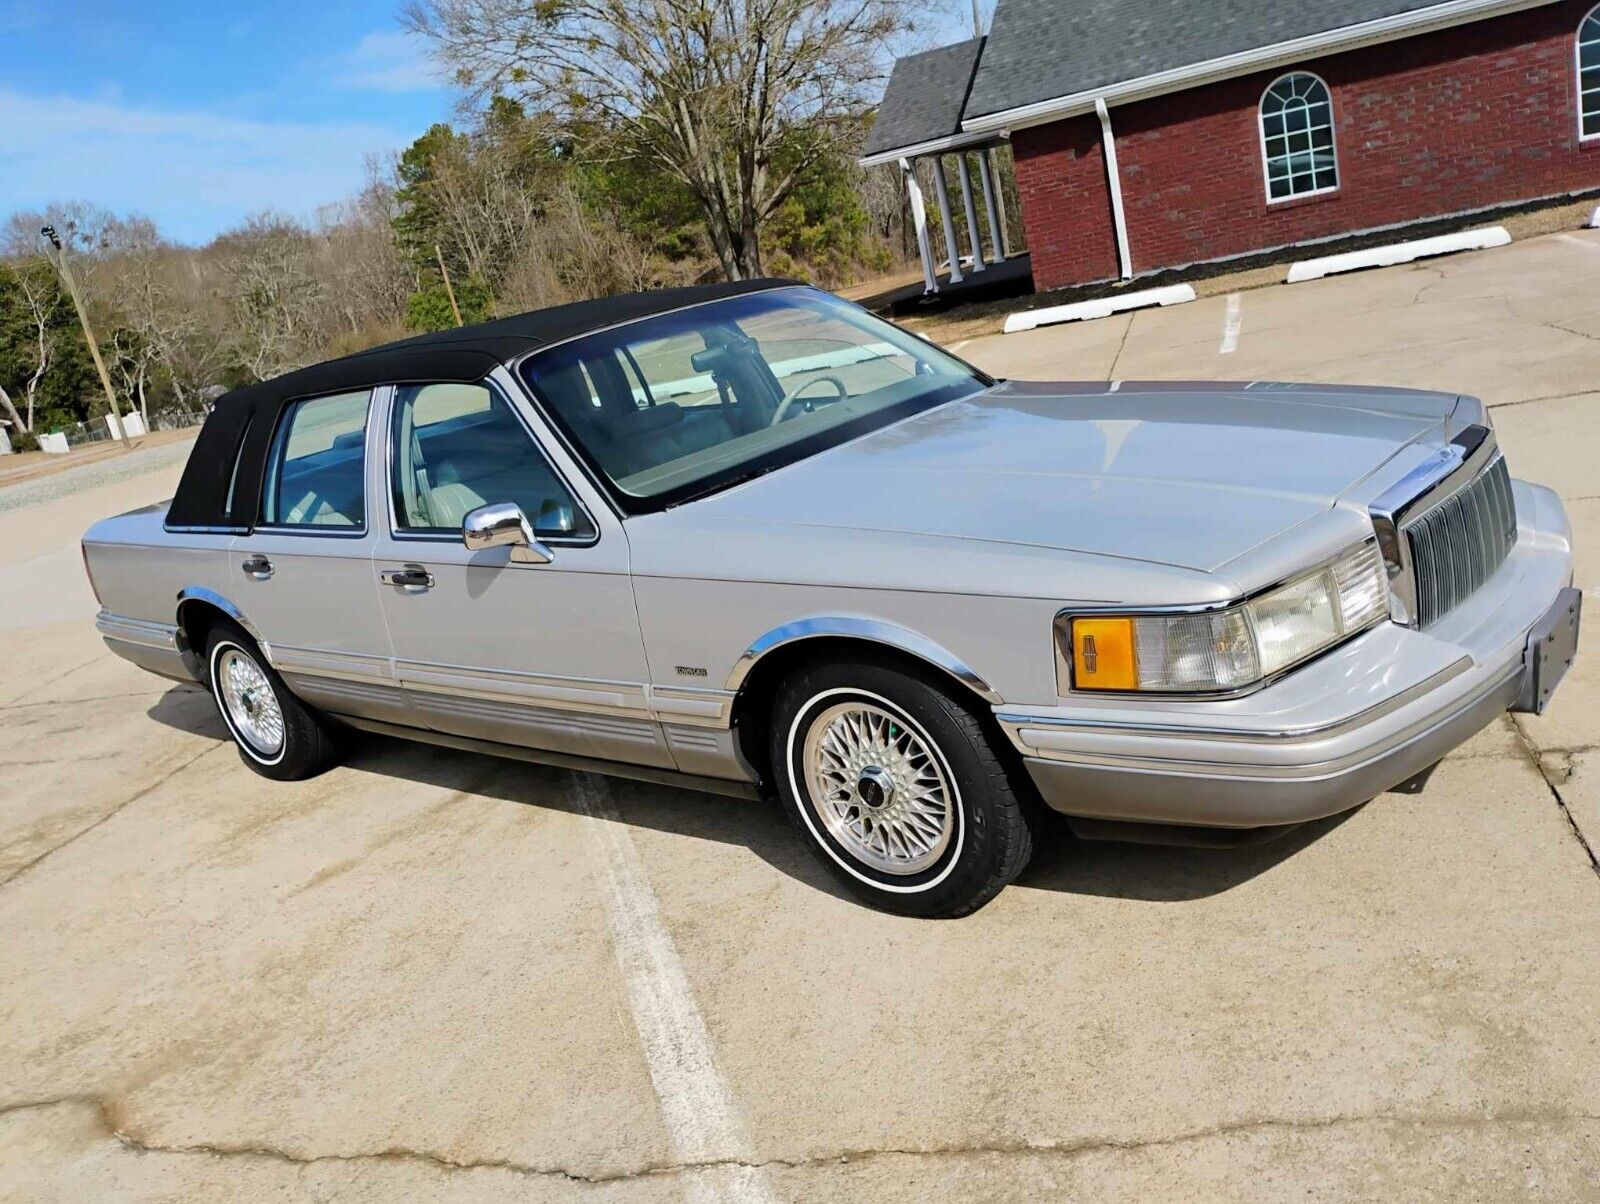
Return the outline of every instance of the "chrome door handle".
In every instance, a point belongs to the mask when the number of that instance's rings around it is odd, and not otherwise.
[[[380,579],[384,584],[398,587],[411,591],[422,591],[430,588],[436,583],[433,575],[420,565],[408,565],[403,568],[381,570]]]
[[[272,576],[274,569],[272,563],[264,556],[257,554],[245,559],[241,564],[241,570],[248,576],[256,580],[267,580]]]

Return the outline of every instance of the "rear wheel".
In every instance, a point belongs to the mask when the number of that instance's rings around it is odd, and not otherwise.
[[[335,762],[338,751],[325,722],[290,692],[276,672],[267,663],[256,642],[240,627],[231,621],[219,620],[207,635],[207,664],[213,697],[246,765],[263,776],[277,780],[297,780],[317,775]]]
[[[943,683],[881,663],[829,663],[802,670],[783,685],[774,706],[771,755],[780,794],[797,827],[827,868],[855,894],[882,910],[923,917],[959,916],[980,908],[1020,873],[1031,855],[1032,843],[1023,803],[975,711]]]

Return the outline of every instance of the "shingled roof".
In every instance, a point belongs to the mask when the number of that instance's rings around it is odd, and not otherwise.
[[[974,145],[1014,128],[1093,109],[1096,100],[1123,103],[1249,72],[1548,4],[1556,0],[1060,0],[999,0],[989,36],[902,58],[894,68],[871,136],[862,153],[862,163],[884,162],[902,153],[923,154]]]
[[[963,110],[983,46],[982,38],[977,38],[899,59],[894,67],[870,135],[862,152],[864,158],[948,138],[960,134]]]
[[[1438,25],[1489,16],[1551,0],[1490,0],[1447,3],[1438,0],[1184,0],[1000,0],[963,115],[964,122],[1063,97],[1097,92],[1125,83],[1375,22],[1394,26],[1371,40],[1417,32],[1437,9]]]

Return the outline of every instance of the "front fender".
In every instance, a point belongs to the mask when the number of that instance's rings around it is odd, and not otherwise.
[[[842,637],[870,641],[895,648],[943,670],[991,704],[998,705],[1004,700],[989,684],[963,661],[941,645],[911,630],[879,620],[848,616],[816,616],[784,624],[768,631],[752,643],[733,666],[725,685],[728,691],[737,693],[759,661],[775,650],[804,640],[822,637]]]

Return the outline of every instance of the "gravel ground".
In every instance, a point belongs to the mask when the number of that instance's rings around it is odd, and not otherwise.
[[[193,438],[179,442],[137,449],[127,454],[97,461],[41,478],[0,488],[0,513],[50,501],[104,485],[115,483],[184,462],[193,444]]]

